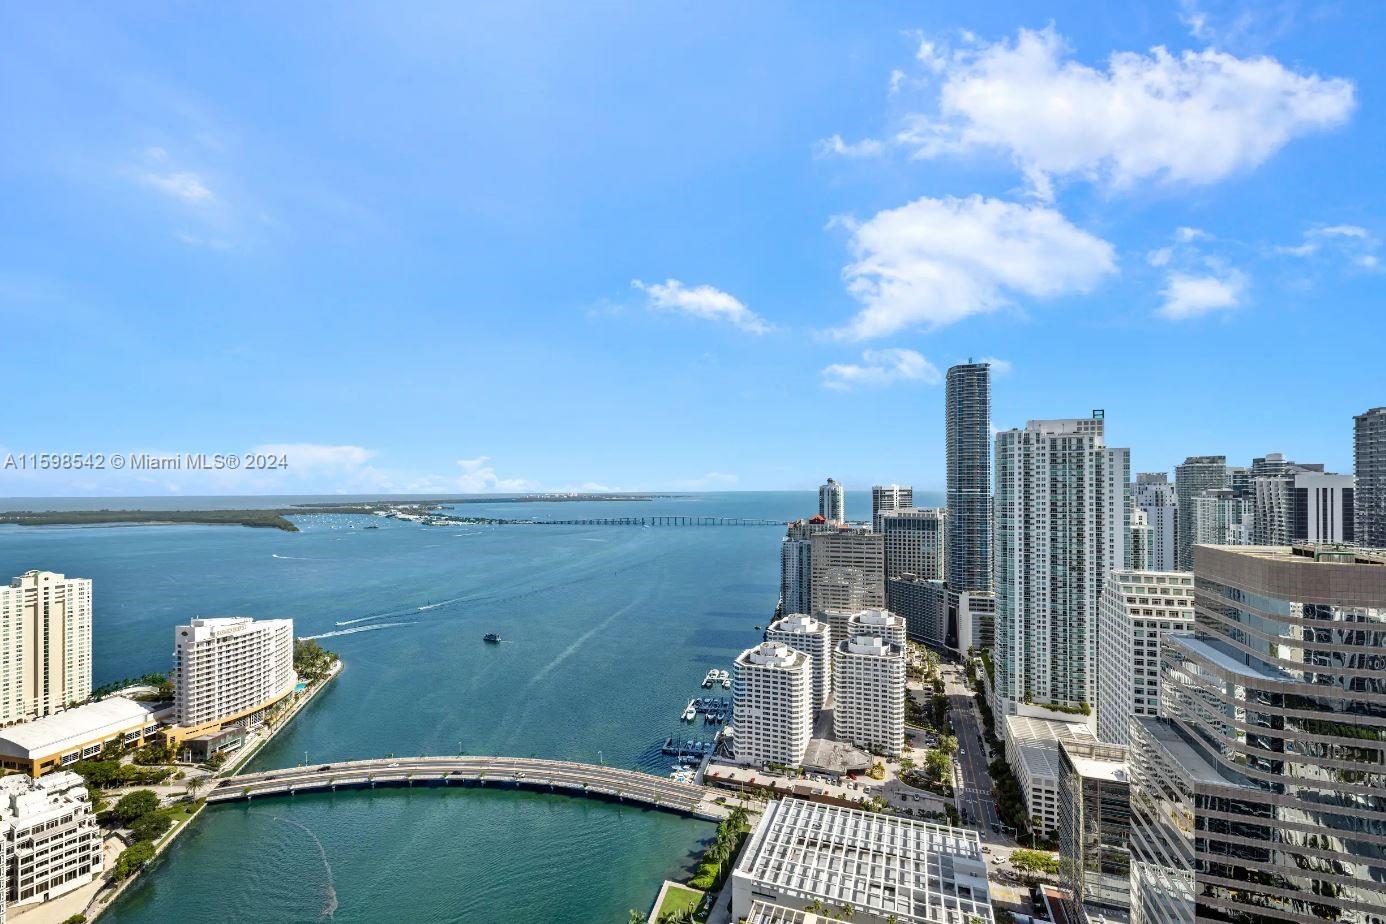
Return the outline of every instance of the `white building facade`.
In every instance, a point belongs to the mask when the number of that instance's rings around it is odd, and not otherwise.
[[[1001,431],[996,438],[996,603],[994,659],[998,695],[1008,712],[1015,712],[1018,703],[1080,707],[1096,699],[1097,607],[1100,591],[1110,570],[1127,567],[1129,450],[1106,447],[1101,411],[1089,419],[1037,420],[1020,429]]]
[[[801,763],[812,733],[814,714],[813,664],[809,656],[782,643],[767,641],[745,651],[734,661],[733,710],[735,751],[737,762],[754,765],[777,764],[794,767]]]
[[[1129,746],[1131,717],[1159,716],[1160,642],[1167,633],[1191,631],[1194,619],[1194,585],[1192,572],[1113,571],[1104,589],[1099,606],[1099,662],[1097,737],[1104,743]]]
[[[872,529],[878,532],[882,531],[882,518],[889,512],[913,508],[913,491],[911,486],[891,485],[878,485],[871,487],[872,499]]]
[[[1168,481],[1168,475],[1164,473],[1138,473],[1133,488],[1133,505],[1144,513],[1151,532],[1150,570],[1165,571],[1175,570],[1178,552],[1177,534],[1178,522],[1178,504],[1175,486]]]
[[[1034,830],[1043,837],[1055,833],[1060,824],[1060,803],[1064,772],[1059,748],[1062,741],[1096,742],[1087,724],[1008,714],[1005,718],[1006,734],[1004,745],[1007,761],[1021,789]]]
[[[55,713],[70,704],[90,698],[92,687],[92,581],[35,569],[13,579],[8,587],[0,587],[0,724],[29,720]]]
[[[24,775],[9,775],[0,780],[0,852],[3,856],[5,904],[12,906],[46,902],[98,879],[103,870],[102,835],[92,810],[84,779],[69,771],[58,771],[36,780]]]
[[[832,649],[829,626],[806,614],[796,613],[781,618],[770,625],[766,633],[766,641],[785,645],[808,656],[812,664],[812,708],[817,710],[825,707],[832,690]]]
[[[169,736],[177,740],[234,723],[252,726],[258,723],[266,710],[294,690],[297,679],[293,667],[293,623],[291,619],[259,620],[243,617],[194,619],[175,628],[174,668],[172,674],[175,692],[175,725]]]
[[[819,489],[819,515],[831,522],[841,523],[845,521],[845,492],[843,486],[832,478],[828,478],[825,484],[821,485]]]
[[[897,758],[902,753],[904,744],[904,698],[906,694],[906,664],[903,644],[891,643],[878,636],[859,635],[838,643],[834,650],[834,697],[833,722],[834,738],[875,753]]]

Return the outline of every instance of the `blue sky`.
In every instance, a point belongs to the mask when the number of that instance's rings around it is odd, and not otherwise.
[[[1188,454],[1222,452],[1239,461],[1270,451],[1351,471],[1351,415],[1386,402],[1382,361],[1384,6],[1375,3],[893,4],[510,3],[486,5],[9,5],[0,15],[0,295],[9,370],[1,452],[235,452],[283,446],[288,473],[0,472],[0,495],[806,488],[830,473],[853,488],[881,480],[943,485],[941,370],[970,356],[999,358],[992,422],[1002,428],[1105,408],[1110,443],[1131,447],[1135,470],[1166,470]]]

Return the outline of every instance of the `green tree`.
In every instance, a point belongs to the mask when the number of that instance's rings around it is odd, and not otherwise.
[[[159,798],[152,790],[138,790],[122,797],[111,810],[112,818],[123,825],[128,825],[141,816],[157,810],[159,806]]]
[[[140,841],[122,851],[114,863],[110,872],[111,878],[118,881],[125,879],[137,871],[153,857],[155,852],[153,845],[146,841]]]
[[[648,924],[648,916],[643,912],[638,911],[634,909],[628,909],[628,924]]]
[[[140,816],[130,823],[130,829],[136,841],[157,841],[173,824],[172,818],[155,810]]]
[[[1018,869],[1031,874],[1040,875],[1057,875],[1059,871],[1059,858],[1055,854],[1043,851],[1022,848],[1016,850],[1011,854],[1010,862]]]

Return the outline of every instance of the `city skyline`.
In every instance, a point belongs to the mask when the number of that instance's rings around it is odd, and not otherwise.
[[[42,382],[16,407],[2,453],[286,451],[288,472],[0,472],[1,496],[782,489],[814,486],[828,470],[851,490],[900,481],[925,492],[944,488],[944,429],[935,423],[943,369],[968,359],[994,359],[992,422],[1000,429],[1105,409],[1113,444],[1133,447],[1133,471],[1169,471],[1188,454],[1247,459],[1273,451],[1352,471],[1352,417],[1380,403],[1381,372],[1370,364],[1340,363],[1333,389],[1268,388],[1259,368],[1283,368],[1378,333],[1382,188],[1372,168],[1385,131],[1373,111],[1383,73],[1372,40],[1386,11],[1288,6],[1273,11],[1192,2],[1094,22],[1079,4],[951,9],[783,10],[435,11],[430,15],[362,8],[338,16],[328,49],[306,20],[239,13],[89,11],[58,29],[37,9],[4,13],[5,147],[0,172],[12,220],[0,269],[0,311],[17,342],[15,381]],[[1034,89],[1071,101],[1078,116],[1027,127]],[[811,458],[779,452],[827,417],[836,430]],[[888,457],[871,450],[873,436],[904,418],[925,422],[896,432]],[[1132,124],[1097,121],[1118,96],[1140,109]],[[1242,371],[1210,380],[1204,370],[1229,362]],[[1167,80],[1181,88],[1172,100],[1152,89]],[[1151,125],[1179,144],[1152,144]]]

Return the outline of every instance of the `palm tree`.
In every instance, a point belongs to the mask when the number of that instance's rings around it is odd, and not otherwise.
[[[661,918],[659,924],[697,924],[695,916],[692,908],[686,907],[670,915],[666,915]]]
[[[648,924],[648,916],[644,913],[631,908],[628,912],[628,924]]]

